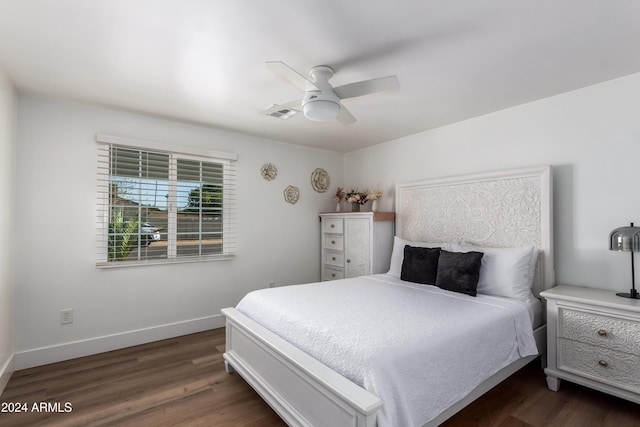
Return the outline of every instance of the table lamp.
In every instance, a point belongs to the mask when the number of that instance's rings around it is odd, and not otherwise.
[[[640,297],[635,287],[634,260],[634,252],[640,251],[640,227],[635,227],[632,222],[630,226],[620,227],[613,230],[610,234],[610,250],[615,251],[623,251],[631,253],[631,265],[632,287],[629,293],[617,293],[616,295],[627,298],[640,299]]]

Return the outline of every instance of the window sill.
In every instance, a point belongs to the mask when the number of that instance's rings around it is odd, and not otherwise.
[[[131,261],[109,262],[102,262],[96,263],[96,268],[101,269],[123,268],[144,266],[178,264],[200,262],[226,261],[235,259],[235,255],[219,255],[221,256],[198,257],[184,258],[164,259],[141,261]]]

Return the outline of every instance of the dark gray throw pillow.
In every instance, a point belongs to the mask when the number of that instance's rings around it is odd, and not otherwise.
[[[449,252],[442,249],[438,262],[437,275],[435,285],[446,290],[467,294],[472,296],[476,296],[482,257],[483,253],[474,251],[462,253],[460,252]]]
[[[427,284],[432,285],[436,283],[436,277],[438,266],[438,260],[441,248],[413,247],[405,244],[404,251],[404,256],[401,273],[401,280],[406,281],[423,284]]]

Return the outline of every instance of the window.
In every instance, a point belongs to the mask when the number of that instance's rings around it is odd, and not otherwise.
[[[234,165],[235,155],[226,153],[202,153],[192,150],[171,151],[168,147],[104,135],[98,135],[98,169],[97,266],[112,266],[232,258],[235,250],[234,204],[235,198],[235,174]]]

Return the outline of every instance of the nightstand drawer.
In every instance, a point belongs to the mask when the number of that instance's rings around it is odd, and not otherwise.
[[[344,271],[339,269],[334,269],[329,267],[325,267],[323,273],[323,280],[327,281],[328,280],[332,280],[343,279],[344,277]]]
[[[336,252],[326,251],[325,254],[324,259],[324,263],[330,265],[340,267],[344,267],[344,253],[342,252]]]
[[[342,234],[344,231],[344,223],[342,218],[324,218],[323,221],[323,233],[329,233]]]
[[[333,250],[340,251],[344,250],[344,237],[342,236],[337,236],[325,235],[324,238],[324,248]]]
[[[608,348],[611,349],[640,356],[640,322],[637,322],[619,318],[564,308],[559,309],[559,337]]]
[[[636,393],[640,391],[640,356],[620,352],[610,349],[574,341],[565,339],[558,339],[558,369],[574,373],[617,386]]]

